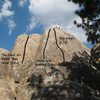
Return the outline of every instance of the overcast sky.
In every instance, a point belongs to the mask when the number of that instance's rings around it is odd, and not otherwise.
[[[0,0],[0,48],[4,48],[10,50],[11,50],[12,47],[15,40],[17,36],[23,33],[29,34],[36,33],[43,33],[43,32],[46,28],[55,26],[59,26],[66,32],[71,33],[76,36],[79,40],[86,44],[90,47],[92,46],[88,43],[87,44],[85,33],[82,29],[78,29],[73,23],[74,20],[76,20],[79,22],[81,22],[81,19],[73,13],[78,9],[79,9],[79,6],[71,2],[69,2],[66,0]]]

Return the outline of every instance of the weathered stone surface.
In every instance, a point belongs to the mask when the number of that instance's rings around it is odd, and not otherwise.
[[[45,57],[45,59],[50,59],[55,62],[63,62],[63,59],[62,50],[65,56],[64,57],[65,57],[65,61],[70,61],[72,58],[74,53],[77,53],[78,56],[80,52],[81,53],[85,51],[89,53],[89,49],[82,43],[72,35],[68,33],[66,33],[59,29],[55,28],[54,28],[50,30],[48,30],[47,30],[43,36],[43,38],[38,52],[37,59],[43,59],[43,53],[45,45],[46,45],[45,52],[44,51]],[[49,33],[49,37],[47,40],[48,34]],[[47,46],[46,44],[47,41]],[[48,32],[50,31],[50,33]],[[56,31],[56,35],[55,33]]]
[[[15,95],[12,90],[10,86],[7,81],[3,80],[0,80],[0,100],[15,100]]]
[[[34,58],[37,52],[38,47],[40,43],[41,35],[37,34],[33,34],[28,36],[27,34],[23,34],[19,36],[18,36],[16,40],[13,48],[12,53],[16,54],[20,54],[19,58],[18,56],[18,61],[20,65],[22,63],[23,57],[24,56],[24,60],[23,62],[34,60]],[[25,49],[25,45],[26,43],[26,47]],[[25,52],[25,56],[24,54],[24,50]]]
[[[0,79],[4,78],[5,77],[5,73],[7,72],[5,72],[7,67],[5,66],[7,65],[1,63],[3,62],[2,58],[6,56],[2,56],[5,54],[8,54],[10,52],[4,49],[0,48]],[[6,60],[6,62],[7,62],[7,61]]]
[[[7,56],[11,53],[10,52],[4,49],[1,49],[0,47],[0,100],[15,100],[15,94],[16,96],[15,91],[15,86],[12,72],[13,68],[11,65],[7,64],[8,63],[9,63],[9,60],[4,60],[4,58],[10,58],[10,56]],[[5,61],[6,63],[6,64],[4,63]]]
[[[15,83],[14,85],[13,78],[10,78],[9,82],[11,89],[12,93],[17,100],[60,100],[69,99],[75,91],[75,97],[77,98],[81,96],[82,94],[76,89],[80,89],[83,87],[78,84],[77,85],[72,82],[71,77],[71,70],[72,66],[75,70],[76,66],[81,67],[82,63],[81,61],[79,66],[78,62],[79,62],[76,58],[75,62],[72,62],[74,60],[74,56],[76,56],[80,58],[82,58],[82,53],[84,53],[85,52],[88,56],[90,52],[90,51],[85,45],[78,40],[72,35],[68,33],[66,33],[61,30],[57,28],[52,28],[50,29],[45,31],[45,33],[41,35],[34,34],[27,36],[29,35],[23,34],[21,35],[17,38],[12,51],[10,52],[13,54],[20,54],[20,56],[18,56],[18,60],[19,64],[13,65],[13,69],[11,72],[14,73],[9,75],[12,75],[14,78]],[[73,64],[69,64],[70,61]],[[6,99],[9,100],[14,100],[12,99]],[[10,72],[8,72],[8,77]],[[9,68],[12,68],[10,65]],[[6,81],[8,79],[7,77]],[[8,84],[7,82],[6,86]],[[6,89],[5,92],[6,94]]]
[[[19,36],[18,36],[16,40],[12,51],[10,52],[13,54],[17,54],[21,55],[17,57],[19,59],[17,60],[18,64],[16,65],[17,64],[13,65],[13,71],[14,77],[16,82],[19,82],[19,76],[20,78],[19,73],[21,73],[17,70],[21,69],[17,67],[20,67],[22,63],[27,62],[29,62],[34,61],[35,57],[36,56],[39,45],[40,45],[41,35],[37,34],[33,34],[28,36],[29,35],[23,34]],[[26,48],[25,46],[26,44]]]
[[[64,33],[63,31],[56,28],[55,27],[56,34],[54,33],[54,29],[48,30],[41,37],[41,41],[38,48],[37,52],[33,61],[31,62],[24,63],[23,65],[20,65],[19,72],[19,82],[20,82],[16,89],[17,89],[17,96],[18,100],[24,99],[25,100],[34,100],[38,99],[43,100],[48,100],[49,96],[46,96],[50,94],[52,97],[53,95],[52,99],[56,99],[59,100],[64,96],[63,100],[69,98],[69,94],[67,90],[66,91],[67,87],[70,87],[70,84],[64,84],[64,81],[69,79],[70,70],[66,67],[66,63],[71,61],[73,58],[73,57],[75,54],[80,57],[83,52],[86,52],[87,54],[88,55],[90,51],[86,46],[78,41],[74,36],[67,33]],[[47,90],[47,94],[45,95],[45,91]],[[43,98],[43,96],[42,91],[44,94],[45,96]],[[58,96],[58,97],[60,99],[54,98]],[[48,32],[50,32],[49,34],[49,38],[48,36]],[[57,92],[58,90],[58,94],[56,94]],[[75,65],[76,66],[74,63],[73,66]],[[52,92],[52,93],[50,92],[51,90]],[[48,90],[51,89],[50,91]],[[42,99],[41,97],[42,94]],[[71,68],[71,65],[70,66]],[[53,93],[55,94],[52,94]],[[63,94],[60,94],[61,93]]]

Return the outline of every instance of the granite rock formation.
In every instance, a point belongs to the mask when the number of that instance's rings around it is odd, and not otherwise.
[[[83,97],[82,91],[79,90],[83,89],[82,85],[73,82],[74,79],[80,73],[73,74],[76,75],[75,77],[72,77],[72,69],[76,70],[78,66],[78,68],[80,68],[84,66],[83,64],[84,62],[89,60],[88,57],[90,54],[90,50],[74,36],[68,33],[66,33],[61,30],[57,28],[53,28],[46,30],[44,34],[41,35],[37,34],[28,35],[24,34],[21,35],[17,38],[12,51],[9,53],[13,54],[17,54],[19,55],[17,61],[18,63],[14,65],[8,66],[14,69],[12,71],[11,75],[13,76],[10,79],[12,84],[11,87],[12,93],[10,94],[14,94],[15,99],[18,100],[64,100],[68,99],[73,100],[73,98],[78,98]],[[6,100],[14,100],[12,99],[3,99]],[[14,90],[13,88],[13,84],[14,86]]]

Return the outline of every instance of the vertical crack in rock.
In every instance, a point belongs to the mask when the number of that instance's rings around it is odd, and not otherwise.
[[[24,50],[23,54],[22,63],[23,64],[25,58],[26,48],[29,38],[29,34],[27,37],[27,39],[24,46]]]
[[[53,28],[55,36],[56,44],[60,51],[61,51],[63,58],[63,62],[65,62],[65,56],[63,51],[58,44],[57,39],[57,37],[56,30]]]
[[[43,59],[45,59],[45,52],[48,41],[51,30],[52,29],[49,29],[47,38],[45,46],[43,52]]]

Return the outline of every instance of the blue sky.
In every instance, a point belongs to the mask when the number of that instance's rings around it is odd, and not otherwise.
[[[75,10],[79,9],[78,5],[76,5],[71,2],[67,2],[67,0],[0,0],[0,48],[2,48],[10,50],[12,49],[14,42],[15,41],[17,36],[23,33],[29,34],[36,33],[43,33],[44,30],[49,27],[54,26],[58,26],[62,27],[65,32],[71,33],[76,36],[79,40],[86,44],[88,47],[92,47],[90,43],[87,43],[85,33],[82,29],[78,29],[74,24],[73,26],[73,21],[76,20],[79,22],[81,22],[81,19],[77,16],[74,14]]]

